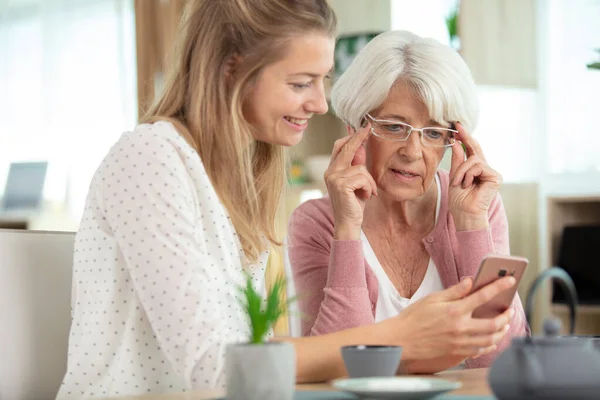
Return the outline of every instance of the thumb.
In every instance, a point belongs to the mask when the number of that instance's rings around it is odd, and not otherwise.
[[[463,298],[469,294],[472,288],[473,282],[471,278],[466,278],[457,284],[448,288],[441,292],[440,293],[442,301],[451,301],[458,300]]]

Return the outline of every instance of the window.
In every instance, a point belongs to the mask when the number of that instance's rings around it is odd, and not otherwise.
[[[122,132],[133,128],[137,118],[134,12],[132,0],[88,0],[84,1],[62,0],[14,0],[0,6],[0,191],[3,187],[10,162],[20,161],[48,161],[49,167],[44,196],[47,201],[67,207],[74,221],[78,221],[82,212],[89,184],[95,170],[106,153]]]
[[[595,60],[594,49],[600,48],[600,0],[583,0],[568,2],[557,0],[548,0],[546,4],[546,23],[544,27],[543,56],[544,76],[546,99],[545,115],[546,119],[546,169],[549,174],[586,174],[600,172],[600,158],[598,154],[600,147],[600,129],[598,125],[598,115],[600,108],[600,70],[587,69],[586,64]]]

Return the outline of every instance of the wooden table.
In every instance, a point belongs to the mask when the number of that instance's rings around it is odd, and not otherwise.
[[[442,372],[434,375],[429,375],[432,377],[437,377],[449,380],[462,382],[463,387],[450,393],[454,394],[475,395],[491,395],[487,380],[488,368],[481,369],[455,370]],[[223,390],[206,390],[204,391],[199,391],[158,395],[148,395],[113,398],[110,400],[207,400],[225,396]],[[298,390],[332,390],[331,386],[325,382],[321,384],[302,384],[297,386]]]

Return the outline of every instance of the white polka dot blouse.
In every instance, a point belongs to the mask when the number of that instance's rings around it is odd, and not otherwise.
[[[198,154],[176,131],[169,122],[138,125],[134,131],[123,134],[99,167],[91,183],[83,217],[76,237],[72,294],[72,324],[69,340],[68,368],[57,398],[66,399],[160,393],[206,388],[223,387],[225,350],[228,343],[248,341],[250,331],[248,321],[241,305],[239,287],[244,284],[244,259],[240,244],[228,215],[215,193]],[[248,266],[257,287],[264,289],[264,275],[268,255],[265,251],[257,265]]]

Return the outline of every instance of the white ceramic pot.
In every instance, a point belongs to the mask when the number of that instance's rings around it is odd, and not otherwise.
[[[227,347],[226,360],[226,391],[228,400],[292,400],[294,395],[296,372],[296,364],[293,344],[280,342],[271,342],[263,344],[232,344]]]

